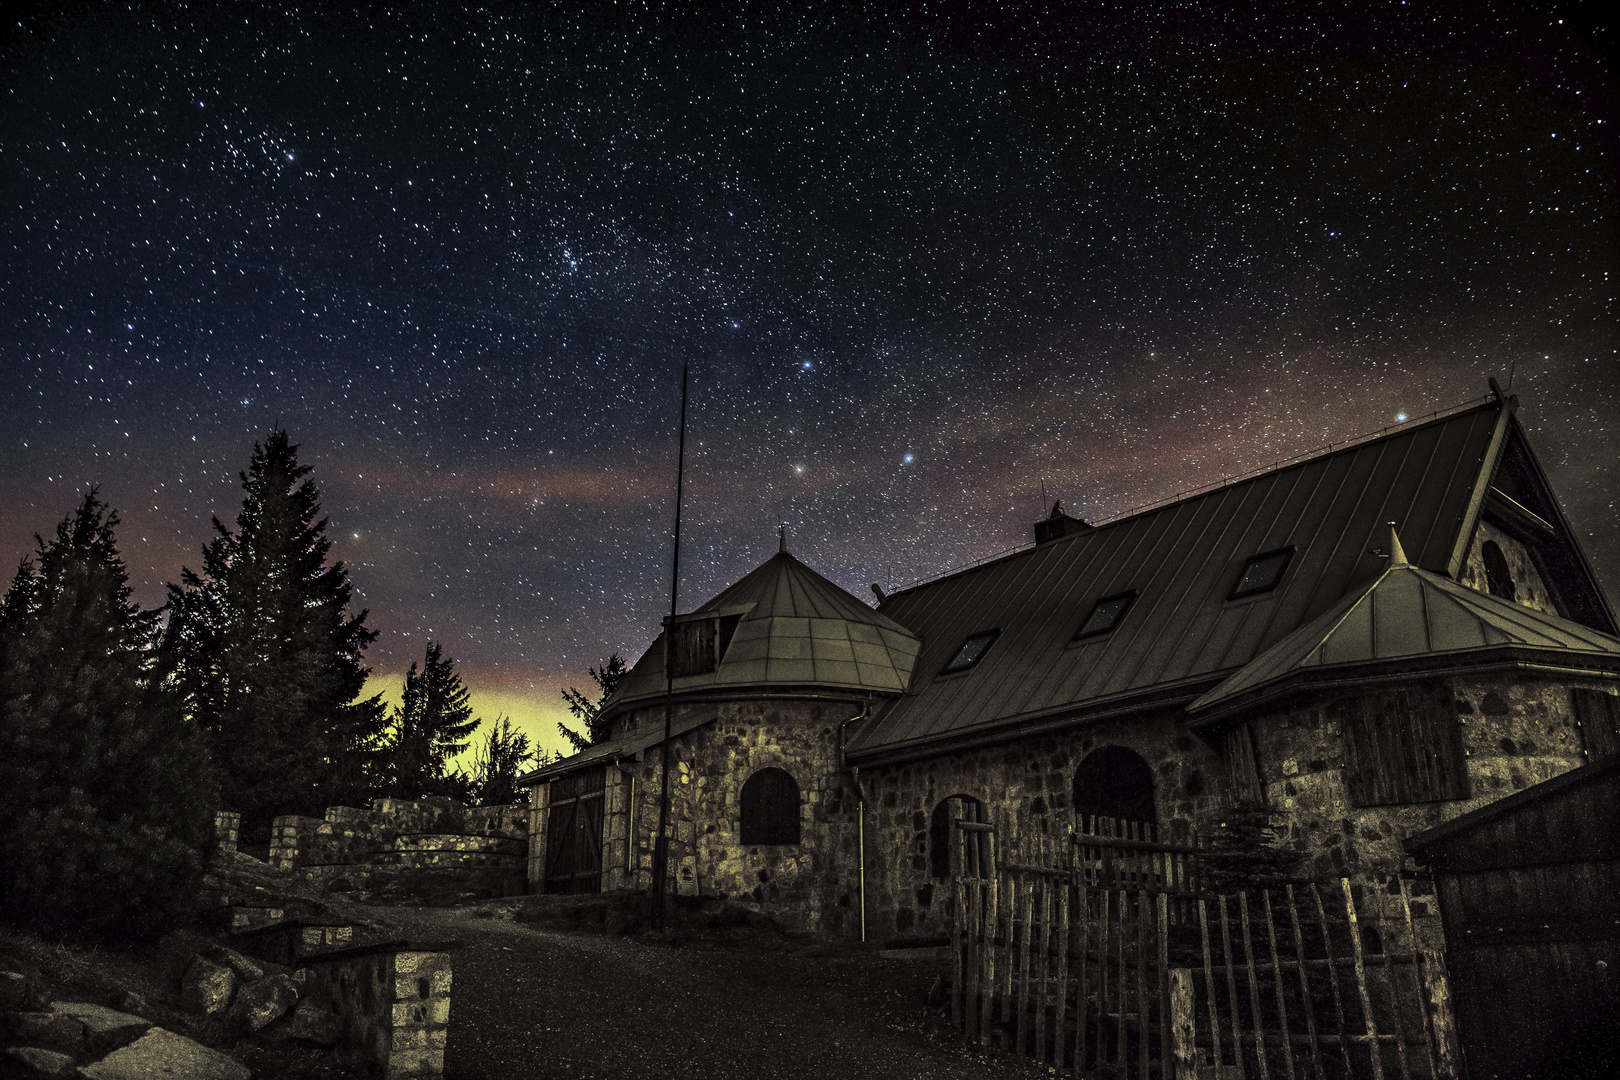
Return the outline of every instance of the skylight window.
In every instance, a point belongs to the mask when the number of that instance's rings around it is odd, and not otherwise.
[[[1102,598],[1097,601],[1087,618],[1075,634],[1073,640],[1078,640],[1107,634],[1117,626],[1136,595],[1134,592],[1126,592]]]
[[[1294,548],[1290,547],[1254,555],[1248,559],[1235,586],[1229,596],[1230,600],[1271,591],[1277,586],[1294,552]]]
[[[978,633],[970,636],[964,641],[949,663],[941,670],[941,674],[948,674],[966,670],[973,667],[980,661],[999,634],[999,628]]]

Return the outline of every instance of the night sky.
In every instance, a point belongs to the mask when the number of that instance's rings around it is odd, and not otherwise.
[[[1027,542],[1045,494],[1091,520],[1473,398],[1511,376],[1533,444],[1611,595],[1620,592],[1620,331],[1620,96],[1608,27],[1549,6],[1136,4],[784,6],[410,7],[391,13],[324,4],[35,7],[4,27],[0,130],[0,553],[10,569],[93,483],[125,518],[119,537],[142,603],[153,606],[210,537],[210,515],[233,521],[252,443],[280,424],[300,444],[378,640],[367,657],[385,691],[434,638],[458,661],[484,717],[503,711],[554,748],[563,687],[614,651],[636,659],[667,612],[679,376],[692,365],[681,608],[695,606],[774,552],[778,522],[804,561],[863,598]]]

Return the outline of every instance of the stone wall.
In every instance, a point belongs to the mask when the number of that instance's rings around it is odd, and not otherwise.
[[[860,935],[860,818],[853,777],[838,774],[838,728],[856,711],[852,702],[769,700],[725,704],[717,721],[675,739],[671,774],[673,890],[725,898],[770,915],[790,927],[846,938]],[[1021,840],[1061,847],[1075,828],[1073,789],[1076,766],[1093,751],[1114,745],[1132,750],[1150,765],[1160,835],[1209,834],[1232,801],[1224,758],[1207,739],[1186,729],[1183,710],[1171,709],[892,766],[863,769],[867,936],[872,940],[941,934],[947,930],[943,880],[932,877],[930,824],[935,807],[950,796],[968,795],[985,805],[1006,846]],[[1408,865],[1401,844],[1405,837],[1585,763],[1568,692],[1573,684],[1613,690],[1609,682],[1474,671],[1437,680],[1455,699],[1471,792],[1466,799],[1392,806],[1353,807],[1346,791],[1344,714],[1350,700],[1378,689],[1311,691],[1251,718],[1261,788],[1284,821],[1285,840],[1305,853],[1308,872],[1325,878],[1348,876],[1370,896],[1399,896],[1393,879]],[[658,816],[659,752],[653,748],[639,761],[605,767],[603,888],[651,887],[652,840]],[[753,772],[772,765],[793,775],[801,791],[801,843],[742,846],[738,833],[740,789]],[[545,784],[532,802],[531,882],[538,892],[544,856]],[[630,720],[663,724],[661,707]]]
[[[1526,607],[1556,615],[1560,614],[1536,563],[1526,545],[1488,521],[1481,520],[1478,524],[1464,564],[1459,575],[1459,583],[1481,592],[1490,593],[1483,561],[1482,546],[1487,541],[1493,541],[1500,547],[1515,585],[1514,601]]]
[[[1586,763],[1568,692],[1571,685],[1603,686],[1597,682],[1553,680],[1538,675],[1461,674],[1433,681],[1454,696],[1471,790],[1467,799],[1389,806],[1354,806],[1345,784],[1344,698],[1299,703],[1253,720],[1257,766],[1271,806],[1283,812],[1290,842],[1311,854],[1311,870],[1322,876],[1344,875],[1384,887],[1406,864],[1403,839]]]
[[[331,806],[322,819],[288,815],[274,819],[269,862],[278,869],[299,871],[320,885],[354,877],[353,868],[441,871],[477,879],[480,887],[501,894],[521,892],[528,844],[529,807],[525,805],[468,808],[450,799],[417,800],[377,799],[370,809]]]
[[[866,799],[867,922],[869,939],[883,940],[898,935],[938,935],[947,930],[946,880],[931,877],[929,829],[934,808],[950,796],[965,795],[983,802],[1004,849],[1018,842],[1063,845],[1074,828],[1073,786],[1076,767],[1091,752],[1109,746],[1126,747],[1141,756],[1152,769],[1158,822],[1167,835],[1201,828],[1225,803],[1224,770],[1219,758],[1203,740],[1185,730],[1178,710],[1126,720],[1103,722],[1063,732],[860,773]]]
[[[861,703],[834,699],[800,700],[782,698],[703,706],[720,714],[717,720],[672,741],[670,857],[671,889],[678,894],[722,897],[774,917],[791,928],[846,935],[851,876],[859,871],[854,852],[855,803],[838,776],[839,726],[861,712]],[[603,888],[651,889],[654,838],[659,814],[662,751],[655,746],[635,761],[605,767]],[[796,845],[741,845],[739,833],[740,789],[752,774],[770,766],[792,774],[800,790],[801,842]],[[538,785],[531,806],[530,887],[542,889],[548,802],[545,785]],[[621,721],[620,731],[665,722],[661,705],[633,712]],[[694,715],[699,706],[687,706],[680,715]]]
[[[397,944],[349,949],[303,958],[306,974],[305,996],[327,998],[335,1005],[342,1033],[341,1052],[367,1072],[392,1080],[431,1080],[442,1075],[449,1016],[452,973],[449,953],[440,946]]]

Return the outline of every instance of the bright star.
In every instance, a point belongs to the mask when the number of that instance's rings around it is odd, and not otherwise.
[[[914,454],[908,453],[904,455],[903,461],[908,464],[913,462],[914,458]]]
[[[1403,412],[1397,414],[1396,418],[1397,422],[1404,422],[1407,418],[1407,414]]]

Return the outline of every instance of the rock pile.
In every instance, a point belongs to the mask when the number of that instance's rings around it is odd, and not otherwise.
[[[228,1056],[156,1025],[141,1016],[90,1003],[49,1000],[37,983],[22,972],[0,971],[0,1077],[22,1080],[136,1080],[158,1076],[179,1080],[249,1080],[250,1070]]]

